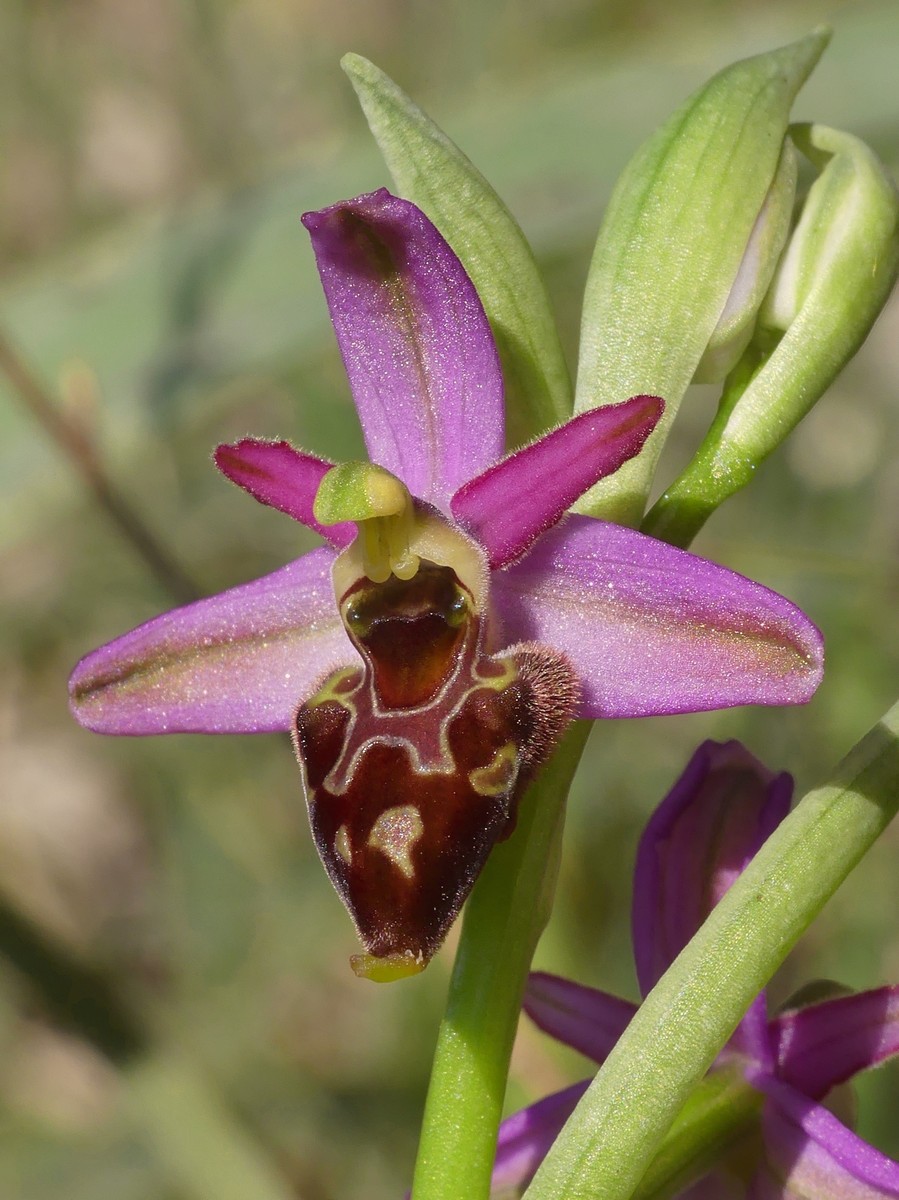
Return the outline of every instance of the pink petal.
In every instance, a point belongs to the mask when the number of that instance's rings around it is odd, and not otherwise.
[[[637,1005],[606,993],[547,973],[534,972],[529,977],[522,1008],[541,1030],[599,1063],[603,1062],[621,1036],[636,1011]]]
[[[755,1172],[746,1191],[746,1200],[786,1200],[787,1195],[783,1183],[773,1176],[767,1164],[762,1164]]]
[[[820,633],[798,608],[783,597],[727,569],[627,528],[583,517],[572,517],[543,535],[524,559],[493,574],[493,589],[506,643],[533,639],[566,653],[578,669],[583,689],[582,717],[631,717],[706,710],[744,704],[802,704],[812,696],[822,677],[823,651]]]
[[[767,1162],[753,1193],[757,1197],[773,1196],[806,1200],[897,1200],[899,1196],[899,1165],[858,1137],[828,1111],[788,1086],[768,1078],[758,1078],[752,1081],[767,1095],[763,1113],[763,1130]]]
[[[214,453],[214,461],[224,475],[262,503],[287,514],[297,521],[320,534],[336,547],[341,548],[353,540],[357,529],[351,522],[324,527],[314,518],[313,505],[321,480],[334,464],[298,450],[285,441],[272,442],[253,438],[246,438],[234,444],[219,445]]]
[[[371,459],[400,477],[412,493],[446,510],[451,496],[467,480],[501,457],[504,439],[503,387],[498,355],[482,304],[461,264],[438,231],[417,207],[383,189],[302,217],[312,239],[322,282]]]
[[[330,670],[357,659],[339,619],[329,577],[333,551],[321,548],[267,576],[155,618],[83,658],[73,673],[69,684],[72,712],[82,725],[99,732],[118,734],[261,732],[290,729],[295,708]]]
[[[695,751],[686,768],[649,820],[639,842],[635,867],[632,922],[637,976],[644,996],[653,987],[789,810],[793,784],[789,774],[774,775],[736,740],[721,744],[707,740]]]
[[[767,994],[764,991],[753,1000],[721,1055],[722,1061],[732,1051],[755,1062],[766,1069],[772,1067],[774,1059],[768,1014]]]
[[[893,986],[835,998],[780,1015],[771,1025],[775,1040],[778,1077],[811,1098],[821,1099],[834,1087],[861,1071],[874,1066],[899,1053],[899,987]]]
[[[491,1182],[491,1194],[526,1187],[591,1081],[585,1080],[557,1093],[548,1096],[503,1121],[499,1130],[496,1160]]]
[[[622,403],[605,406],[586,412],[499,462],[463,485],[451,500],[452,515],[487,549],[491,568],[501,567],[522,555],[541,534],[557,523],[569,507],[598,480],[612,474],[626,461],[639,452],[663,412],[663,402],[654,396],[636,396]]]

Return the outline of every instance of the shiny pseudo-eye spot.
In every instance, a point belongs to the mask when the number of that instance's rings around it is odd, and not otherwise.
[[[344,824],[339,827],[336,834],[334,844],[335,850],[339,857],[346,863],[350,865],[352,861],[352,853],[347,826]]]
[[[345,607],[344,618],[345,622],[349,630],[357,636],[364,636],[369,623],[362,611],[361,606],[357,603],[351,602]]]
[[[424,825],[418,809],[413,805],[403,805],[387,809],[379,815],[371,829],[367,844],[381,852],[410,880],[415,876],[415,870],[411,856],[412,850],[424,832]]]
[[[470,605],[466,596],[462,591],[457,589],[455,595],[447,608],[445,615],[447,622],[451,627],[456,628],[460,627],[466,620],[470,611]]]

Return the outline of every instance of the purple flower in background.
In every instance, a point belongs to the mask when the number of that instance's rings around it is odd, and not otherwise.
[[[249,439],[216,450],[218,468],[253,496],[315,530],[329,543],[266,577],[158,617],[83,658],[69,682],[73,713],[88,728],[112,734],[294,731],[317,846],[374,959],[413,958],[420,966],[438,945],[494,842],[512,831],[518,794],[572,717],[621,717],[807,701],[821,678],[820,633],[790,601],[739,575],[626,528],[565,513],[582,493],[639,451],[661,414],[661,400],[643,395],[585,413],[505,458],[502,377],[491,330],[476,292],[451,248],[419,209],[383,190],[304,216],[372,464],[339,467],[284,443]]]
[[[757,997],[712,1069],[738,1069],[760,1096],[760,1143],[746,1179],[746,1153],[734,1163],[725,1163],[679,1194],[687,1200],[728,1200],[743,1196],[756,1200],[878,1200],[899,1197],[899,1165],[863,1141],[822,1104],[831,1092],[859,1072],[899,1053],[899,987],[885,987],[790,1008],[769,1020],[764,993]],[[767,771],[739,742],[705,743],[696,751],[682,776],[650,819],[640,841],[634,878],[633,941],[640,993],[647,994],[788,811],[792,792],[792,777]],[[528,984],[524,1007],[540,1028],[602,1064],[638,1007],[620,998],[548,974],[533,973]],[[589,1084],[587,1079],[512,1116],[501,1126],[494,1178],[496,1191],[525,1186]]]

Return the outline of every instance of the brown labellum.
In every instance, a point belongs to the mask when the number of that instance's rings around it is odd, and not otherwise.
[[[358,973],[384,980],[420,971],[441,944],[494,844],[512,831],[520,794],[575,713],[577,684],[568,660],[540,645],[520,645],[498,656],[485,653],[483,623],[470,594],[451,568],[423,561],[414,578],[375,584],[363,578],[340,600],[346,628],[362,656],[363,666],[337,671],[296,714],[295,737],[314,839],[327,872],[351,914],[367,953],[353,961]]]

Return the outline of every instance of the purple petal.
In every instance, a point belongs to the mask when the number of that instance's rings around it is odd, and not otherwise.
[[[753,1000],[722,1053],[722,1060],[731,1051],[750,1059],[767,1070],[773,1067],[774,1057],[768,1015],[767,995],[764,991]]]
[[[528,1184],[591,1081],[585,1080],[564,1090],[546,1097],[503,1121],[499,1130],[496,1160],[491,1182],[491,1192],[524,1188]]]
[[[764,1164],[756,1169],[746,1192],[746,1200],[788,1200],[789,1193],[785,1189],[784,1184],[773,1176],[769,1167]]]
[[[694,752],[687,767],[650,818],[639,842],[635,867],[632,924],[637,975],[643,995],[654,986],[771,833],[788,813],[793,783],[789,774],[774,775],[736,740],[721,744],[707,740]]]
[[[547,973],[535,972],[529,976],[522,1007],[540,1029],[599,1063],[603,1062],[624,1031],[636,1011],[637,1005],[606,993]]]
[[[312,240],[330,312],[371,459],[400,477],[412,493],[446,510],[451,495],[467,480],[501,457],[504,439],[503,387],[499,361],[489,324],[474,287],[446,241],[418,208],[383,189],[302,217]]]
[[[583,689],[581,715],[585,717],[634,717],[713,709],[745,704],[790,704],[808,701],[821,680],[823,651],[820,633],[801,611],[783,597],[731,571],[624,527],[583,517],[572,517],[543,535],[524,559],[492,575],[498,613],[505,622],[505,641],[535,640],[566,653],[578,669]]]
[[[834,1087],[861,1071],[874,1066],[899,1053],[899,987],[893,986],[835,998],[780,1015],[771,1025],[775,1042],[778,1077],[813,1099],[821,1099]]]
[[[266,577],[157,617],[83,658],[70,679],[70,703],[76,719],[87,728],[110,734],[147,734],[181,732],[258,732],[290,729],[297,704],[309,696],[326,673],[357,658],[339,619],[330,581],[331,549],[320,548]]]
[[[487,550],[491,568],[501,567],[522,555],[542,533],[552,527],[584,492],[639,452],[665,408],[660,398],[638,395],[622,403],[600,407],[579,416],[530,445],[514,453],[467,482],[451,499],[452,514]]]
[[[760,1196],[800,1197],[804,1200],[897,1200],[899,1196],[899,1165],[861,1139],[824,1108],[791,1088],[768,1078],[758,1077],[751,1081],[767,1095],[762,1118],[767,1161],[766,1166],[771,1180],[780,1182],[783,1191],[767,1190],[761,1182],[754,1194]]]
[[[313,513],[313,505],[321,480],[334,464],[298,450],[285,441],[272,442],[247,437],[234,444],[219,445],[214,453],[214,461],[225,476],[262,503],[287,514],[297,521],[319,533],[338,549],[349,544],[356,534],[355,524],[350,523],[328,526],[320,525]]]

